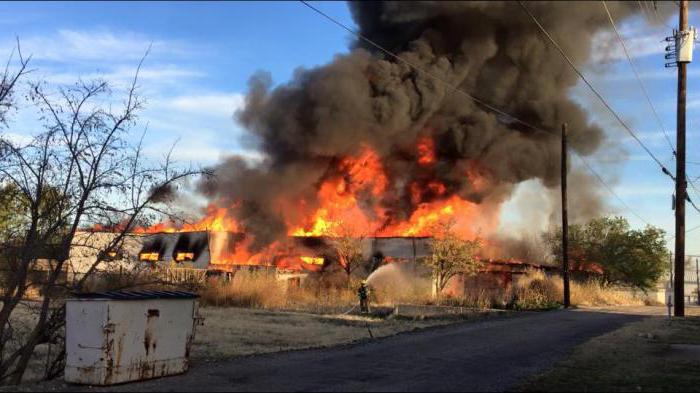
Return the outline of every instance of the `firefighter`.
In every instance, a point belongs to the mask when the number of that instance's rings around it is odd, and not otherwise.
[[[366,280],[363,280],[360,285],[357,292],[359,300],[360,312],[363,313],[369,313],[369,304],[368,300],[369,296],[369,290]]]

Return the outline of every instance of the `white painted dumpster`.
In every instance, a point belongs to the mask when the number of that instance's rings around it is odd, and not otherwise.
[[[184,373],[188,368],[189,349],[194,339],[195,327],[198,321],[196,295],[187,292],[173,291],[113,291],[109,292],[81,294],[68,301],[66,307],[66,356],[65,381],[71,383],[97,385],[109,385]]]

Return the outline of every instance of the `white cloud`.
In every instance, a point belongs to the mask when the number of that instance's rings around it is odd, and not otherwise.
[[[241,131],[235,124],[232,118],[235,111],[244,106],[244,96],[239,93],[228,93],[213,91],[206,91],[199,94],[163,97],[149,101],[143,119],[155,133],[148,138],[155,141],[149,144],[148,155],[161,157],[173,141],[180,139],[173,151],[173,158],[179,161],[212,164],[231,154],[239,154],[253,163],[261,159],[261,154],[254,150],[241,148],[236,141]]]
[[[662,55],[667,44],[666,42],[661,41],[657,35],[650,35],[638,30],[633,30],[627,35],[621,32],[624,42],[631,57],[636,58],[654,55]],[[623,49],[614,32],[610,31],[601,31],[594,36],[592,47],[592,60],[594,63],[615,61],[627,59]]]
[[[32,79],[43,80],[53,84],[72,84],[79,80],[104,79],[114,87],[121,88],[127,87],[133,79],[138,64],[151,45],[151,49],[140,71],[139,80],[150,88],[157,84],[182,85],[183,79],[204,77],[206,74],[200,70],[191,69],[181,63],[204,53],[200,46],[190,45],[180,41],[156,39],[154,37],[127,31],[112,32],[108,30],[75,30],[64,29],[49,33],[19,38],[24,56],[32,56]],[[16,41],[9,39],[0,42],[0,50],[9,54],[15,49]]]
[[[20,145],[26,145],[32,142],[33,138],[32,136],[23,134],[9,132],[7,133],[0,133],[0,138],[3,138],[13,144]]]
[[[244,95],[239,93],[228,94],[224,93],[210,93],[208,94],[185,96],[179,96],[171,98],[166,101],[158,102],[155,104],[163,107],[174,110],[202,115],[217,116],[225,116],[229,118],[233,115],[235,111],[242,108],[244,104]]]
[[[260,162],[263,158],[263,154],[254,150],[249,150],[237,149],[233,150],[229,147],[223,146],[217,138],[215,134],[210,134],[205,130],[198,133],[197,137],[189,136],[178,141],[174,146],[171,157],[176,161],[181,162],[190,162],[204,164],[213,164],[228,156],[237,155],[242,157],[252,163]],[[148,156],[156,158],[162,158],[169,150],[172,146],[172,141],[165,144],[163,142],[150,144],[145,148],[145,152]]]
[[[150,45],[152,53],[156,55],[185,55],[191,51],[181,43],[174,41],[155,40],[149,37],[130,32],[121,32],[117,35],[109,31],[83,31],[63,29],[50,36],[33,36],[21,38],[21,44],[24,53],[31,54],[34,59],[64,62],[68,59],[74,61],[106,61],[113,59],[120,61],[136,61],[142,57]],[[10,48],[14,46],[15,41],[6,42],[4,46]]]
[[[201,46],[172,40],[160,40],[140,33],[103,30],[68,30],[64,29],[41,35],[23,37],[21,42],[23,53],[33,55],[33,65],[36,71],[32,73],[32,80],[46,80],[50,88],[62,85],[71,85],[80,80],[104,79],[114,88],[114,94],[99,101],[100,105],[120,104],[124,89],[132,82],[139,61],[150,44],[152,49],[139,73],[140,94],[145,101],[144,110],[139,113],[139,123],[134,130],[133,137],[137,139],[143,127],[148,125],[148,132],[144,139],[145,153],[150,157],[157,160],[162,159],[175,141],[179,140],[173,151],[173,160],[211,165],[229,154],[238,154],[253,162],[261,160],[260,153],[242,148],[237,142],[241,132],[232,119],[234,112],[244,106],[244,94],[203,88],[207,75],[202,69],[191,65],[194,57],[203,53]],[[0,49],[14,47],[14,41],[0,41]],[[22,118],[18,123],[27,129],[30,120]],[[23,136],[17,133],[15,139]]]
[[[208,163],[217,161],[225,154],[224,150],[214,144],[193,140],[188,140],[185,145],[181,142],[176,145],[172,152],[172,159],[181,162],[193,162]],[[146,154],[150,156],[159,158],[164,156],[171,146],[170,145],[152,144],[145,149]]]
[[[180,161],[210,163],[217,162],[221,159],[235,154],[242,157],[250,162],[261,162],[264,156],[259,152],[251,150],[232,151],[218,147],[214,145],[200,145],[202,146],[190,147],[177,147],[173,152],[173,159]]]
[[[71,72],[43,72],[42,79],[50,83],[65,85],[73,84],[79,80],[89,80],[102,79],[108,81],[112,86],[122,88],[129,86],[133,80],[136,73],[136,66],[121,65],[104,72],[77,73]],[[146,64],[140,69],[139,76],[140,85],[146,85],[150,87],[154,84],[172,83],[173,84],[182,83],[183,79],[200,78],[206,75],[201,72],[181,67],[173,64],[151,65]]]

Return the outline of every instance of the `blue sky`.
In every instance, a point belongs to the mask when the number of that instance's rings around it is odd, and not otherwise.
[[[232,120],[233,111],[241,106],[249,77],[259,69],[270,72],[276,84],[288,81],[298,67],[313,67],[329,62],[336,54],[346,52],[351,36],[297,2],[123,2],[70,2],[1,2],[0,7],[0,56],[9,55],[17,35],[21,39],[23,52],[33,54],[34,78],[42,78],[55,83],[71,83],[79,78],[104,77],[118,87],[127,84],[141,56],[152,43],[152,49],[141,75],[142,94],[148,101],[140,120],[149,127],[145,150],[154,157],[164,153],[165,147],[180,139],[174,154],[179,161],[211,164],[227,153],[257,154],[239,143],[242,131]],[[670,208],[673,184],[635,142],[628,136],[582,84],[572,91],[573,97],[588,109],[592,119],[602,125],[611,136],[609,142],[589,160],[622,199],[647,221],[673,232],[673,213]],[[600,35],[596,42],[596,54],[608,49],[608,59],[596,56],[583,71],[651,150],[674,171],[671,152],[616,41],[610,36]],[[663,38],[671,33],[669,27],[650,23],[641,15],[619,26],[665,126],[675,145],[675,69],[664,69]],[[697,148],[700,135],[695,126],[700,122],[700,71],[697,64],[690,64],[688,95],[688,169],[690,178],[700,177],[700,152]],[[521,187],[504,209],[502,225],[525,229],[545,225],[542,214],[533,221],[519,206],[523,199],[542,198],[543,191],[534,181]],[[318,7],[348,25],[354,25],[346,5],[341,2],[321,2]],[[8,131],[19,138],[33,131],[32,115],[21,111]],[[627,217],[634,226],[644,225],[613,197],[605,193],[611,210]],[[688,253],[700,254],[700,229],[688,235]],[[700,214],[688,207],[688,229],[700,224]],[[700,16],[691,12],[691,25]],[[691,196],[700,204],[700,196],[691,192]],[[676,24],[674,17],[665,24]]]

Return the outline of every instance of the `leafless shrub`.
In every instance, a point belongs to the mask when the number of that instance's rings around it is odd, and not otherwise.
[[[164,209],[156,204],[163,194],[151,190],[164,190],[175,186],[178,181],[201,171],[175,167],[168,152],[162,163],[152,163],[143,156],[142,141],[132,144],[132,134],[142,102],[138,94],[138,76],[143,58],[119,105],[106,81],[79,81],[72,86],[53,88],[42,81],[30,83],[28,99],[40,112],[44,130],[34,135],[29,143],[22,143],[0,136],[0,184],[13,188],[23,204],[16,230],[4,233],[0,255],[5,272],[0,311],[0,382],[14,384],[21,382],[36,347],[42,343],[59,341],[64,322],[63,298],[66,293],[83,290],[93,274],[109,261],[112,255],[120,253],[132,228],[157,216]],[[71,252],[76,247],[93,247],[90,236],[76,236],[80,229],[100,222],[112,231],[112,236],[94,253],[80,277],[72,281],[66,278]],[[34,311],[36,315],[27,334],[17,336],[12,324],[12,316],[32,288],[38,288],[41,297]],[[8,107],[19,78],[25,75],[28,61],[20,56],[20,70],[9,78],[6,70],[0,94],[2,104]],[[63,351],[52,351],[51,359],[47,360],[47,376],[56,376],[63,358]],[[44,273],[40,278],[32,277],[38,266]]]

